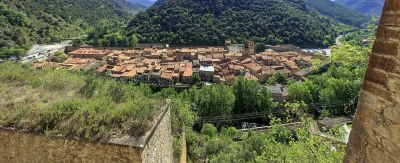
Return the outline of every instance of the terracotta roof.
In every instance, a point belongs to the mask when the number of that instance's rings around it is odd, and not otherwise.
[[[111,76],[115,78],[120,78],[121,76],[121,74],[112,74]]]
[[[224,54],[220,53],[216,53],[212,55],[213,59],[223,59],[224,58]]]
[[[99,73],[104,73],[107,69],[108,65],[105,65],[100,67],[95,71]]]
[[[253,60],[250,58],[248,58],[242,61],[240,62],[243,64],[249,63]]]
[[[244,67],[253,71],[257,71],[257,72],[261,70],[263,68],[257,64],[253,63],[249,63],[247,64],[242,65],[244,66]]]
[[[259,79],[253,75],[249,74],[245,74],[245,79],[249,80],[253,80],[258,81]]]
[[[263,67],[262,69],[262,73],[265,74],[271,74],[272,75],[277,73],[275,70],[275,69],[268,67]]]
[[[106,55],[111,52],[110,50],[106,50],[91,48],[81,48],[79,49],[78,49],[74,51],[70,52],[70,54],[77,55],[75,54],[83,55],[87,54],[88,55]]]
[[[183,74],[184,77],[191,77],[193,75],[193,71],[192,68],[187,68]]]
[[[62,63],[67,64],[86,64],[90,61],[89,59],[77,58],[69,58]]]
[[[161,74],[161,78],[168,79],[172,79],[172,73],[164,72]]]
[[[175,77],[179,77],[179,74],[177,73],[173,73],[172,76]]]
[[[125,72],[120,76],[122,77],[131,78],[135,76],[136,74],[136,70],[133,70]]]
[[[137,71],[137,73],[143,74],[146,69],[146,67],[140,67]]]

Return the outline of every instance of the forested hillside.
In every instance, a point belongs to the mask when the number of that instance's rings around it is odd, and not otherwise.
[[[129,0],[111,0],[114,1],[116,3],[117,3],[119,9],[122,9],[122,11],[130,14],[135,14],[141,11],[147,10],[148,6],[141,4],[134,3]]]
[[[322,15],[324,15],[340,21],[341,22],[345,24],[351,25],[360,26],[367,23],[368,22],[370,18],[357,12],[355,12],[344,7],[329,0],[305,0],[308,5],[309,5],[311,9],[314,9]]]
[[[348,8],[358,12],[372,15],[376,16],[380,16],[384,4],[384,0],[335,0],[335,2],[344,6]]]
[[[126,21],[131,15],[121,8],[120,3],[116,3],[117,0],[59,0],[55,1],[49,0],[37,0],[33,1],[29,0],[2,0],[0,3],[0,56],[6,57],[18,54],[22,54],[34,43],[42,43],[46,42],[57,41],[62,38],[66,38],[75,37],[83,34],[87,29],[95,24],[100,20],[107,19],[117,21]]]
[[[168,1],[159,1],[152,7],[145,12],[138,14],[130,23],[127,29],[128,34],[138,33],[141,41],[142,42],[159,42],[177,44],[199,44],[203,45],[212,44],[223,44],[225,39],[230,39],[234,42],[242,42],[249,39],[270,44],[289,43],[300,45],[309,45],[314,46],[323,45],[323,42],[331,42],[335,33],[332,27],[332,20],[322,16],[312,8],[304,0],[254,0],[250,1],[246,0],[230,0],[208,1],[184,0],[170,0]],[[351,15],[343,19],[343,23],[350,23],[356,22],[354,18],[356,14]],[[335,18],[342,18],[343,15],[335,15]]]

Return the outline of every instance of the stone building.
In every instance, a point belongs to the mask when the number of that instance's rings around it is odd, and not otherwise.
[[[255,48],[256,50],[255,43],[252,41],[247,41],[245,45],[245,50],[244,48],[245,52],[244,50],[245,57],[246,56],[254,55],[255,53]]]
[[[139,138],[135,138],[128,136],[112,139],[107,143],[93,143],[80,141],[61,137],[57,138],[48,138],[41,133],[36,133],[0,128],[0,162],[9,163],[24,163],[31,162],[35,163],[72,162],[93,162],[116,163],[148,162],[155,163],[169,163],[173,162],[172,131],[171,132],[170,111],[168,105],[165,105],[158,117],[156,117],[153,125],[149,131],[143,136]]]
[[[378,163],[400,162],[400,79],[400,0],[386,0],[376,38],[370,59],[370,63],[366,75],[359,101],[355,120],[353,122],[353,127],[346,150],[346,154],[344,162],[365,163],[365,162]]]

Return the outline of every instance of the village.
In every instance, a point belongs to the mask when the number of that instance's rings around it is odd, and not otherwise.
[[[264,52],[256,53],[256,48],[254,42],[249,41],[244,44],[232,44],[227,40],[225,46],[193,47],[168,47],[168,45],[148,45],[137,48],[107,48],[76,46],[66,47],[65,51],[69,56],[63,61],[57,62],[50,58],[48,64],[59,67],[64,67],[73,70],[94,70],[98,74],[126,81],[130,81],[138,83],[144,83],[157,85],[163,87],[167,86],[182,87],[188,87],[198,80],[208,83],[216,83],[232,85],[236,78],[242,76],[249,80],[254,80],[264,84],[271,77],[279,73],[291,79],[303,81],[307,80],[306,75],[312,72],[311,62],[314,57],[312,53],[305,52],[295,46],[289,45],[269,46]],[[269,86],[270,91],[274,94],[285,96],[286,92],[284,86]],[[44,62],[34,64],[38,68],[45,66]]]

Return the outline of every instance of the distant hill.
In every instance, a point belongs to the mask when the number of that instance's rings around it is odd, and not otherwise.
[[[154,0],[126,0],[131,3],[136,4],[142,5],[148,7],[152,6],[154,4]]]
[[[166,2],[166,0],[159,0],[155,1],[154,5],[160,5]]]
[[[0,3],[0,56],[9,55],[12,53],[22,53],[34,43],[41,43],[60,40],[58,39],[73,37],[84,34],[85,30],[94,25],[101,20],[105,20],[127,21],[132,15],[124,10],[119,0],[59,0],[55,1],[45,0],[2,0]],[[125,9],[128,6],[124,5]],[[135,8],[130,9],[135,11]]]
[[[370,18],[365,15],[362,14],[355,11],[353,11],[333,2],[330,0],[305,0],[305,2],[309,5],[311,10],[314,9],[322,15],[324,15],[337,20],[343,23],[348,25],[361,26],[370,20]]]
[[[322,10],[313,7],[313,1],[293,0],[207,0],[158,0],[154,6],[144,12],[137,14],[126,29],[128,35],[135,33],[139,35],[141,42],[157,42],[177,44],[223,44],[225,39],[230,39],[234,42],[242,42],[249,39],[270,44],[285,43],[293,43],[291,44],[310,46],[322,45],[333,41],[332,36],[336,34],[332,27],[333,20],[336,23],[340,21],[350,25],[359,25],[364,18],[359,15],[345,9],[338,5],[334,5],[341,13],[323,13],[327,15],[333,15],[333,19],[326,16],[321,16]]]
[[[335,0],[335,2],[355,11],[362,13],[368,14],[376,16],[380,16],[383,8],[384,2],[384,0]]]
[[[141,11],[147,10],[146,9],[150,6],[148,6],[141,4],[134,3],[130,0],[111,0],[113,1],[119,6],[117,7],[123,10],[123,11],[131,14],[135,14]]]

